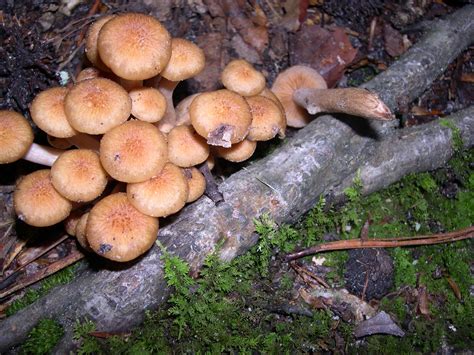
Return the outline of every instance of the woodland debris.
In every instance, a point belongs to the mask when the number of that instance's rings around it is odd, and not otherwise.
[[[376,334],[385,334],[403,337],[405,333],[391,318],[386,312],[382,311],[371,318],[362,322],[358,324],[354,331],[354,336],[357,338],[365,337],[366,336]]]

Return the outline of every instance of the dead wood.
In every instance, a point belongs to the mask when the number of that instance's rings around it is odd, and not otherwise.
[[[272,154],[231,176],[219,186],[225,201],[215,206],[206,196],[189,206],[179,214],[172,223],[160,230],[159,237],[168,250],[186,260],[194,270],[198,270],[206,256],[213,251],[218,241],[225,239],[220,256],[227,261],[249,249],[259,238],[254,232],[253,219],[267,212],[277,223],[293,223],[315,204],[321,194],[326,195],[341,196],[344,187],[351,183],[359,168],[366,193],[384,187],[410,172],[434,169],[444,164],[453,153],[451,130],[441,126],[436,122],[415,128],[393,131],[393,125],[327,116],[322,116],[303,129]],[[64,326],[66,335],[56,351],[63,354],[72,347],[72,329],[77,319],[89,318],[97,324],[98,331],[122,331],[138,324],[143,318],[144,310],[158,307],[166,298],[170,291],[164,282],[160,250],[155,246],[145,257],[131,265],[117,269],[87,269],[71,283],[57,288],[35,303],[0,323],[0,351],[4,351],[24,339],[35,324],[43,317],[55,318]],[[460,52],[469,45],[474,35],[474,6],[467,6],[442,21],[434,22],[431,31],[396,64],[363,87],[377,93],[394,112],[420,95]],[[460,129],[466,148],[474,145],[474,108],[454,114],[451,122]]]

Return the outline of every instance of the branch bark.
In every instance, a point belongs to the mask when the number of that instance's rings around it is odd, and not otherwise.
[[[453,153],[451,131],[435,122],[423,126],[395,131],[392,124],[322,116],[303,129],[271,155],[234,174],[219,186],[226,200],[215,206],[206,196],[184,209],[171,223],[160,230],[159,238],[169,251],[185,259],[196,273],[207,255],[213,252],[219,240],[226,240],[220,252],[223,260],[229,260],[249,249],[259,238],[254,232],[253,219],[266,212],[278,223],[294,223],[315,204],[321,194],[340,196],[344,187],[352,182],[357,170],[361,168],[361,178],[367,193],[382,188],[410,172],[433,169],[443,165]],[[34,325],[43,317],[56,318],[65,328],[65,336],[56,351],[63,353],[72,347],[72,331],[75,321],[86,317],[97,323],[97,330],[120,331],[138,324],[143,318],[144,310],[155,308],[165,301],[170,291],[164,280],[159,248],[155,247],[136,263],[105,269],[88,268],[71,283],[55,289],[35,303],[0,323],[0,351],[5,351],[25,338]],[[469,5],[433,25],[432,30],[399,61],[363,87],[378,93],[392,110],[399,108],[418,96],[474,38],[474,6]],[[474,108],[469,108],[452,116],[452,122],[460,129],[466,148],[474,144]]]

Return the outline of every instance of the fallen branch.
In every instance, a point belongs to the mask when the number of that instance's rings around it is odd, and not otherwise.
[[[458,241],[474,237],[474,226],[473,226],[453,232],[410,237],[375,239],[370,240],[361,238],[349,240],[342,240],[320,244],[295,253],[290,254],[285,257],[285,260],[289,262],[303,257],[327,251],[370,248],[390,248],[408,246],[414,246],[438,244]]]
[[[221,250],[221,259],[228,260],[248,250],[259,238],[254,232],[253,219],[267,212],[277,223],[293,223],[315,204],[321,194],[327,195],[334,191],[342,195],[341,185],[352,178],[361,167],[363,184],[368,186],[367,192],[384,186],[387,172],[390,180],[414,171],[427,170],[444,165],[453,152],[451,130],[435,123],[390,134],[392,127],[354,119],[346,121],[323,115],[314,121],[269,156],[234,174],[220,185],[225,200],[216,206],[205,197],[187,207],[167,226],[160,230],[159,237],[168,250],[188,262],[194,270],[198,270],[207,256],[214,251],[220,240],[225,240]],[[160,250],[156,247],[138,261],[121,269],[86,270],[71,283],[55,289],[32,305],[0,323],[0,352],[23,340],[41,318],[47,317],[56,319],[64,326],[65,336],[56,351],[65,354],[73,345],[72,338],[73,326],[77,319],[88,318],[95,322],[99,331],[120,331],[129,329],[143,320],[144,310],[156,308],[165,301],[170,291],[164,279]],[[466,6],[444,20],[433,24],[432,31],[409,50],[399,63],[364,86],[380,95],[392,110],[419,95],[474,38],[474,6]],[[466,147],[474,145],[474,109],[469,109],[452,116],[452,122],[460,131]],[[412,150],[402,157],[397,154],[401,147]],[[384,139],[374,140],[373,136],[386,134]],[[403,164],[398,163],[397,158],[403,159]],[[390,139],[398,140],[396,146]],[[353,125],[359,121],[359,127]]]

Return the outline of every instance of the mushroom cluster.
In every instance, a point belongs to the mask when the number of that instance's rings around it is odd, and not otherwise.
[[[308,121],[306,117],[301,124],[295,117],[302,110],[294,104],[293,95],[312,112],[333,110],[361,114],[371,118],[388,119],[388,114],[379,103],[377,114],[364,112],[357,100],[357,110],[351,110],[351,93],[327,90],[323,78],[302,74],[307,81],[296,79],[288,71],[279,76],[271,90],[267,87],[264,75],[245,60],[234,60],[227,64],[220,76],[224,89],[191,95],[173,107],[173,92],[179,82],[197,75],[205,66],[204,52],[189,40],[172,37],[158,20],[145,14],[128,13],[102,17],[91,25],[86,35],[86,56],[93,66],[82,70],[73,86],[50,88],[38,94],[30,105],[31,118],[40,129],[47,133],[51,148],[33,143],[33,132],[27,120],[14,111],[0,111],[0,164],[9,163],[22,158],[50,167],[25,176],[18,180],[14,194],[14,207],[19,219],[33,226],[45,227],[65,220],[66,232],[76,236],[81,246],[111,260],[123,262],[135,259],[150,248],[158,233],[158,218],[178,212],[186,204],[196,200],[205,192],[206,180],[196,166],[201,165],[212,167],[215,156],[234,162],[244,161],[254,153],[258,141],[266,141],[278,136],[284,138],[286,126],[301,127]],[[314,101],[315,89],[323,99]],[[344,103],[339,106],[336,96]],[[365,95],[356,90],[357,97]]]

